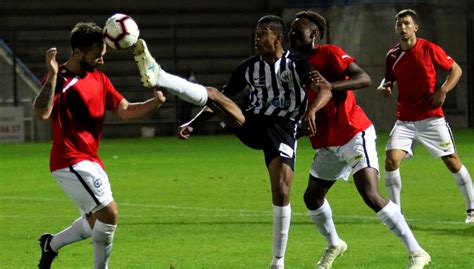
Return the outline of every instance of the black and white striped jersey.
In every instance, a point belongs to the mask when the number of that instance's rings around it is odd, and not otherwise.
[[[293,55],[289,51],[285,51],[282,57],[273,64],[269,64],[263,60],[262,56],[258,55],[251,57],[243,62],[236,68],[228,82],[223,88],[225,96],[233,96],[248,87],[250,91],[249,96],[249,103],[246,111],[258,115],[264,115],[298,121],[305,112],[307,101],[303,85],[300,76],[307,76],[307,74],[298,74]]]

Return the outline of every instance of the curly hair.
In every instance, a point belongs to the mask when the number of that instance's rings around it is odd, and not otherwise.
[[[324,17],[320,14],[318,12],[306,10],[307,11],[301,11],[296,14],[296,18],[303,18],[308,20],[313,23],[318,27],[320,34],[320,36],[321,40],[324,36],[326,29],[326,21]]]

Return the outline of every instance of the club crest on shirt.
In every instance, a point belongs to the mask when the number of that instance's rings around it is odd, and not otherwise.
[[[281,80],[286,83],[287,83],[292,80],[292,73],[288,70],[286,70],[281,73]]]
[[[93,183],[95,188],[100,188],[102,185],[103,184],[101,179],[99,178],[95,179],[94,179]]]

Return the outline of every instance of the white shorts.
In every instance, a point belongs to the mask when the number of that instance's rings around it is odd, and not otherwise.
[[[312,162],[310,173],[313,177],[320,179],[332,181],[339,179],[347,180],[351,174],[354,174],[364,168],[370,167],[379,171],[379,167],[376,146],[376,134],[374,126],[372,125],[365,130],[357,134],[347,143],[341,146],[327,147],[319,149],[318,150]]]
[[[111,188],[107,174],[98,163],[89,161],[82,161],[69,167],[53,171],[52,174],[62,188],[70,197],[84,214],[94,213],[103,208],[113,201]]]
[[[437,117],[433,118],[417,121],[401,121],[397,120],[390,134],[390,136],[386,146],[386,150],[399,149],[407,152],[406,158],[410,158],[413,156],[413,152],[417,144],[420,143],[435,157],[440,157],[450,155],[455,153],[455,145],[451,130],[444,117]]]

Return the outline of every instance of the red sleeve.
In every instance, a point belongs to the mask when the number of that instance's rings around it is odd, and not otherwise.
[[[104,75],[103,74],[104,80],[104,85],[106,93],[106,109],[109,110],[115,110],[120,102],[125,98],[115,89],[115,88],[108,77]]]
[[[446,53],[442,48],[433,43],[431,43],[431,51],[432,55],[433,63],[434,64],[436,69],[440,68],[445,70],[449,70],[451,69],[454,62],[454,60],[448,55]]]
[[[337,73],[342,74],[347,68],[350,63],[355,62],[355,58],[354,58],[346,53],[345,51],[340,48],[336,46],[328,46],[329,52],[328,58],[328,62],[331,66],[333,69],[337,71]]]

